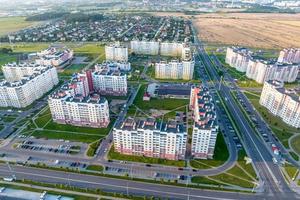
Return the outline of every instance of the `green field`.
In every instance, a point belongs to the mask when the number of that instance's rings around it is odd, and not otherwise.
[[[10,62],[16,62],[17,60],[18,55],[13,53],[7,53],[9,54],[1,53],[0,54],[0,66]]]
[[[87,65],[83,64],[73,64],[64,69],[64,71],[59,74],[65,76],[70,76],[75,73],[81,72],[81,70]]]
[[[182,106],[187,105],[189,104],[189,100],[185,99],[157,99],[151,98],[151,100],[149,101],[143,101],[143,97],[145,90],[146,92],[147,85],[142,85],[140,88],[134,101],[134,104],[138,107],[143,110],[155,109],[162,110],[172,110]]]
[[[190,165],[194,168],[199,169],[206,169],[219,166],[223,164],[228,160],[229,156],[229,154],[226,143],[225,143],[223,135],[220,132],[217,137],[216,145],[215,147],[213,159],[205,160],[198,160],[200,159],[190,161]]]
[[[17,31],[33,25],[38,23],[33,22],[25,21],[25,17],[0,17],[0,36],[3,36],[13,32],[15,32]]]
[[[109,159],[116,160],[122,160],[126,161],[139,162],[152,164],[171,165],[171,166],[184,167],[185,165],[185,161],[177,161],[162,159],[158,158],[154,158],[142,156],[127,155],[121,154],[115,151],[113,146],[112,146],[109,152],[108,157]]]

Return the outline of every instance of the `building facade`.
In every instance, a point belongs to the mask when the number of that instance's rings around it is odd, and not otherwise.
[[[214,108],[214,104],[213,104],[211,95],[209,93],[208,88],[202,87],[204,86],[198,87],[192,86],[191,90],[190,99],[190,108],[193,112],[193,117],[194,121],[192,137],[191,153],[194,158],[205,159],[209,159],[213,158],[216,141],[218,132],[218,128],[216,120],[216,116]]]
[[[295,64],[287,63],[283,63],[267,61],[258,58],[252,55],[254,54],[247,49],[236,47],[227,47],[226,57],[225,61],[232,67],[241,72],[246,72],[246,77],[252,79],[261,84],[262,84],[266,81],[272,80],[276,80],[286,82],[294,82],[296,79],[299,72],[299,65]]]
[[[125,74],[118,69],[114,69],[106,65],[96,65],[95,69],[96,69],[92,74],[93,87],[95,91],[101,94],[106,95],[123,96],[127,95],[127,78],[126,74]]]
[[[154,55],[158,55],[159,53],[159,49],[160,47],[159,42],[153,41],[142,41],[134,40],[130,42],[131,51],[137,54]]]
[[[286,123],[291,126],[298,128],[300,127],[300,98],[296,93],[295,91],[289,90],[284,89],[284,85],[282,82],[276,81],[268,81],[264,83],[264,84],[259,103],[263,106],[267,108],[270,112],[276,116],[278,116]]]
[[[180,160],[185,158],[187,138],[187,133],[186,128],[181,124],[177,124],[174,120],[167,123],[158,122],[153,118],[149,118],[145,120],[137,120],[130,118],[128,118],[113,129],[114,147],[116,151],[123,154],[132,155],[151,157],[173,160]]]
[[[99,71],[104,67],[106,66],[115,71],[117,70],[124,71],[126,72],[131,70],[131,64],[129,62],[119,61],[106,61],[100,64],[95,65],[95,71]]]
[[[116,43],[114,44],[107,45],[106,44],[105,49],[106,60],[111,61],[118,61],[127,62],[128,60],[128,48],[124,46],[119,43]]]
[[[281,63],[300,63],[300,48],[291,48],[289,49],[282,49],[284,50],[280,51],[279,56],[277,61]]]
[[[185,60],[181,61],[175,60],[170,61],[172,62],[168,62],[162,61],[160,62],[155,64],[155,78],[162,79],[177,79],[190,80],[193,78],[194,68],[194,64],[195,66],[194,60]]]
[[[60,50],[56,49],[58,48],[51,47],[47,49],[37,53],[36,54],[38,58],[35,59],[35,62],[39,65],[51,65],[57,67],[62,67],[70,63],[74,57],[74,53],[73,50],[68,49]]]
[[[8,80],[3,80],[5,81],[0,82],[0,107],[10,107],[23,108],[30,105],[36,100],[42,97],[46,93],[51,90],[54,86],[58,84],[59,80],[58,79],[56,68],[49,66],[42,66],[44,67],[34,65],[28,66],[24,64],[21,65],[20,68],[25,69],[24,71],[16,69],[19,66],[15,64],[11,67],[12,73],[7,64],[5,71],[5,77],[8,77]],[[11,77],[9,75],[15,74],[15,73],[21,76]],[[21,77],[22,72],[24,75]]]
[[[109,108],[107,100],[99,95],[94,93],[90,93],[87,74],[74,74],[70,82],[63,85],[60,89],[49,96],[48,102],[52,117],[54,122],[62,124],[70,124],[76,126],[81,126],[92,127],[97,128],[106,127],[110,124],[109,112]]]

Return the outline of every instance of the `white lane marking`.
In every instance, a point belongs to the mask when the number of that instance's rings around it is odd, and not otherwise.
[[[28,175],[41,177],[54,179],[67,180],[76,182],[87,183],[97,185],[101,185],[113,187],[122,188],[126,189],[127,188],[131,189],[144,191],[161,193],[163,194],[176,195],[193,197],[200,198],[204,198],[218,200],[234,200],[236,199],[222,198],[214,197],[197,195],[187,194],[178,193],[162,191],[155,190],[142,188],[138,188],[129,186],[130,187],[124,186],[116,185],[104,183],[100,183],[89,181],[80,180],[72,179],[68,179],[55,176],[50,176],[46,175],[38,174],[23,172],[15,172],[16,173]],[[9,171],[0,169],[0,171],[4,172],[8,172]],[[193,188],[190,189],[193,190]]]

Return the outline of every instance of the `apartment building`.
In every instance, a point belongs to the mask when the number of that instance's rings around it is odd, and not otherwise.
[[[128,60],[128,48],[126,46],[119,44],[121,43],[116,43],[114,44],[107,45],[106,44],[105,49],[106,60],[111,61],[118,61],[127,62]]]
[[[284,50],[280,51],[279,56],[277,61],[281,63],[300,63],[300,48],[291,48],[289,49],[282,49]]]
[[[294,64],[290,64],[276,63],[269,62],[259,59],[250,59],[248,65],[247,69],[246,74],[247,77],[254,80],[259,83],[263,84],[266,81],[272,80],[276,80],[284,82],[294,82],[296,79],[299,72],[299,66]]]
[[[115,71],[117,70],[124,71],[126,72],[131,70],[131,64],[129,62],[121,61],[104,61],[103,63],[95,65],[95,71],[99,71],[105,66],[106,66]]]
[[[286,63],[282,63],[270,61],[263,60],[253,55],[253,53],[247,49],[244,48],[234,47],[227,48],[226,57],[225,61],[232,67],[241,72],[246,72],[246,77],[254,80],[259,83],[263,84],[265,81],[272,80],[277,80],[285,82],[294,82],[296,79],[299,72],[299,66],[296,64]]]
[[[291,126],[298,128],[300,127],[300,98],[296,93],[295,91],[285,89],[283,83],[278,81],[266,81],[264,84],[259,103],[263,106],[267,108],[270,112],[276,116],[278,116],[286,123]]]
[[[183,43],[171,42],[163,42],[161,43],[160,44],[160,55],[165,56],[181,57],[182,56],[182,52],[184,47],[184,45]]]
[[[142,41],[134,40],[130,42],[131,51],[137,54],[154,55],[158,55],[159,53],[159,49],[160,47],[159,42],[153,41]]]
[[[52,47],[49,48],[40,52],[36,53],[37,59],[36,57],[35,62],[39,65],[51,65],[57,67],[63,67],[71,62],[74,57],[74,53],[73,50],[67,49],[60,50],[56,48]]]
[[[123,154],[132,155],[151,157],[173,160],[180,160],[185,158],[186,147],[187,139],[187,131],[185,126],[174,121],[170,121],[166,123],[161,122],[157,122],[154,118],[149,118],[145,120],[136,120],[132,118],[127,118],[113,129],[113,138],[115,151]]]
[[[232,67],[237,68],[235,69],[241,72],[246,72],[250,58],[251,58],[252,52],[245,48],[237,47],[228,47],[227,49],[225,61],[228,64]]]
[[[30,105],[36,100],[42,97],[46,93],[52,89],[59,82],[57,74],[56,68],[49,66],[43,66],[29,65],[23,64],[19,67],[26,70],[18,70],[18,65],[13,63],[11,68],[6,65],[5,73],[5,77],[9,78],[0,82],[0,107],[10,107],[23,108]],[[16,74],[19,75],[15,77],[11,77],[12,74]],[[25,74],[21,77],[22,73]]]
[[[63,85],[60,89],[49,96],[48,102],[52,117],[54,122],[62,124],[70,124],[76,126],[82,126],[98,128],[106,127],[110,124],[109,112],[109,108],[107,100],[99,95],[90,91],[90,88],[87,74],[74,74],[69,82]]]
[[[191,153],[194,158],[205,159],[209,159],[213,158],[216,141],[218,132],[218,128],[216,120],[216,115],[213,102],[212,103],[212,98],[209,92],[208,88],[201,86],[200,87],[192,86],[191,90],[190,101],[190,108],[193,112],[193,117],[194,121],[192,137]]]
[[[125,74],[118,69],[112,68],[110,66],[104,65],[96,65],[95,70],[92,74],[93,89],[97,92],[104,95],[125,96],[127,93],[127,78],[126,74]]]
[[[173,60],[169,62],[162,61],[158,63],[155,64],[155,77],[159,79],[177,79],[190,80],[193,78],[194,68],[195,63],[194,60],[184,60],[180,61],[176,60]]]

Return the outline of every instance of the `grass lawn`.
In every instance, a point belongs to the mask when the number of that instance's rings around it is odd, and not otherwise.
[[[5,64],[9,63],[10,62],[16,62],[17,60],[18,55],[13,53],[7,53],[9,54],[4,53],[0,53],[0,67]]]
[[[90,165],[85,169],[89,170],[96,171],[103,171],[103,166],[99,165]]]
[[[39,128],[43,128],[52,118],[49,107],[48,109],[47,109],[42,113],[34,120],[37,125]]]
[[[235,185],[246,188],[252,188],[254,187],[254,183],[238,178],[225,173],[217,175],[214,176],[211,176],[211,178],[212,178],[218,181],[218,180],[229,184]]]
[[[219,166],[223,164],[228,160],[229,156],[229,154],[226,143],[225,142],[222,133],[219,133],[217,137],[216,145],[215,147],[213,159],[209,160],[198,160],[200,159],[195,160],[191,160],[190,163],[193,168],[201,169],[205,169]]]
[[[295,161],[299,161],[299,157],[296,153],[292,152],[289,152],[289,153]]]
[[[194,183],[202,184],[215,185],[223,185],[223,186],[227,184],[220,183],[216,181],[215,181],[203,176],[194,176],[194,178],[193,176],[191,180],[193,184]]]
[[[248,163],[250,164],[246,164],[246,161],[244,159],[246,155],[246,152],[244,150],[240,150],[238,154],[238,162],[239,166],[249,173],[253,178],[257,178],[256,172],[255,171],[252,165],[253,164]]]
[[[143,101],[143,97],[145,90],[146,92],[147,85],[142,85],[140,88],[134,101],[134,104],[138,107],[143,110],[155,109],[164,110],[172,110],[177,108],[188,104],[190,100],[186,99],[155,99],[153,98],[149,101]]]
[[[57,139],[62,139],[71,141],[88,143],[95,142],[93,141],[98,140],[104,137],[105,136],[97,135],[87,135],[83,133],[76,133],[78,134],[70,133],[66,133],[58,132],[54,130],[41,130],[43,131],[38,130],[34,130],[32,136],[36,137],[37,138],[54,139],[59,140]]]
[[[0,125],[0,131],[5,127],[2,125]]]
[[[65,76],[69,76],[77,72],[79,72],[87,65],[83,64],[73,64],[69,66],[65,69],[64,70],[64,71],[58,74]]]
[[[33,25],[38,23],[35,22],[25,21],[25,17],[0,17],[0,36],[3,36],[13,32],[15,32],[17,31]]]
[[[171,166],[184,167],[185,165],[185,161],[176,161],[163,159],[157,158],[152,158],[143,156],[139,156],[127,155],[121,154],[115,151],[113,146],[112,146],[109,152],[108,157],[109,159],[116,160],[120,160],[136,162],[140,162],[152,164],[171,165]]]
[[[99,141],[96,141],[90,144],[86,153],[86,155],[90,157],[94,156],[97,150],[97,149],[99,146],[101,142],[101,140],[97,140]]]
[[[297,174],[299,172],[297,168],[290,164],[288,164],[286,163],[284,167],[285,170],[290,178],[291,179],[293,179]]]
[[[17,118],[13,116],[6,116],[1,119],[4,123],[5,122],[8,123],[13,121]]]
[[[300,135],[299,135],[295,137],[291,140],[291,145],[294,151],[299,155],[300,155]]]

